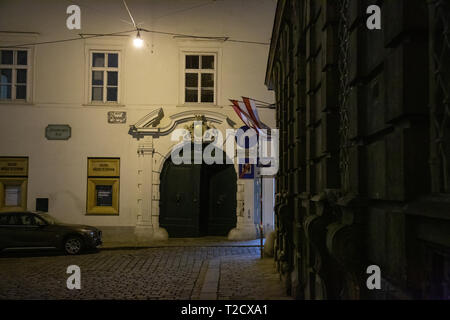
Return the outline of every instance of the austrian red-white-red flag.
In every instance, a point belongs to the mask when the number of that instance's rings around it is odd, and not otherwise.
[[[235,111],[244,123],[250,128],[252,128],[257,131],[258,135],[264,133],[263,129],[270,131],[270,128],[260,120],[257,109],[256,105],[255,100],[245,97],[243,97],[243,101],[229,100],[233,103],[233,107]]]
[[[260,121],[259,115],[257,110],[255,101],[251,99],[246,97],[242,97],[243,99],[244,104],[246,108],[247,112],[251,118],[251,119],[255,125],[258,129],[262,129],[266,126]]]
[[[232,106],[235,111],[239,117],[244,123],[244,124],[250,128],[254,128],[253,122],[250,116],[245,110],[246,110],[245,105],[243,102],[235,100],[232,100],[230,99],[233,105]]]

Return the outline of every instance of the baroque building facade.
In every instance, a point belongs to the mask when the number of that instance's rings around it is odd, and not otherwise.
[[[238,163],[205,171],[197,165],[174,167],[168,165],[172,148],[178,142],[171,139],[174,129],[190,131],[198,120],[203,129],[216,128],[225,136],[226,129],[239,129],[243,124],[230,106],[229,100],[246,96],[272,103],[274,95],[264,85],[264,70],[268,54],[271,24],[275,8],[275,1],[212,1],[199,7],[198,2],[175,1],[129,1],[129,6],[139,28],[144,43],[141,48],[134,47],[133,42],[136,32],[124,7],[107,1],[78,1],[81,15],[81,29],[69,30],[66,26],[68,1],[0,1],[0,211],[35,210],[47,211],[64,222],[99,226],[104,233],[104,241],[143,241],[173,237],[212,235],[226,236],[230,239],[255,239],[259,222],[256,216],[255,181],[240,179]],[[267,229],[273,228],[273,178],[263,179],[264,215]],[[261,119],[273,128],[275,119],[273,110],[260,110]]]
[[[389,1],[333,0],[279,0],[277,9],[266,76],[266,85],[275,91],[277,107],[277,125],[280,129],[280,169],[276,181],[276,225],[275,258],[278,269],[289,293],[297,298],[312,299],[360,299],[425,298],[450,299],[450,183],[449,167],[450,145],[449,108],[450,80],[450,53],[449,40],[450,10],[448,1],[403,0]],[[381,6],[382,30],[369,30],[366,26],[366,8],[374,4]],[[381,268],[381,290],[369,290],[366,284],[368,277],[367,268],[373,264]]]

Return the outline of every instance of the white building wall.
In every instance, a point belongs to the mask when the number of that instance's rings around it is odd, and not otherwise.
[[[238,128],[242,124],[230,106],[228,99],[246,96],[273,103],[273,94],[264,87],[264,78],[269,45],[176,39],[168,35],[142,33],[146,46],[140,50],[132,47],[132,37],[105,37],[52,44],[28,46],[33,49],[32,78],[32,92],[29,103],[0,102],[0,156],[29,156],[28,209],[34,210],[36,197],[49,197],[49,212],[65,222],[105,226],[135,226],[137,211],[138,150],[139,142],[128,134],[129,126],[157,108],[163,108],[166,117],[191,108],[180,103],[182,88],[181,52],[185,49],[201,51],[215,50],[219,53],[218,105],[195,106],[195,109],[210,110],[224,114],[237,123]],[[128,4],[141,28],[206,36],[227,36],[231,38],[269,43],[276,0],[237,0],[213,1],[209,4],[195,9],[184,10],[198,5],[201,1],[139,1],[127,0]],[[67,2],[54,0],[43,1],[7,0],[0,2],[0,31],[37,32],[39,35],[0,33],[0,46],[40,42],[78,37],[78,33],[108,33],[134,29],[127,22],[129,18],[120,1],[76,1],[81,5],[82,30],[68,30],[65,25]],[[120,157],[120,214],[116,216],[86,216],[87,157]],[[88,55],[89,49],[116,49],[121,51],[120,87],[121,93],[120,105],[112,106],[88,105]],[[45,127],[50,124],[69,124],[72,129],[72,137],[67,141],[50,141],[45,138]],[[107,124],[107,111],[127,111],[127,124]],[[273,110],[261,110],[261,117],[270,127],[276,124]],[[245,211],[253,209],[252,188],[245,185]],[[169,144],[167,136],[155,144]]]
[[[274,186],[275,188],[274,182],[274,178],[270,177],[264,177],[263,180],[263,223],[264,233],[266,237],[270,232],[274,230],[274,197],[275,193]]]

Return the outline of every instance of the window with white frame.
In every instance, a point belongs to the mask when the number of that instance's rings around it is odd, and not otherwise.
[[[30,61],[29,50],[23,49],[0,49],[0,100],[15,101],[15,100],[22,101],[28,100],[29,85],[30,77]]]
[[[185,62],[184,75],[184,82],[185,86],[184,95],[184,103],[216,103],[217,89],[216,79],[217,67],[217,55],[209,53],[201,54],[185,53],[184,58]]]
[[[91,51],[90,56],[90,103],[118,103],[119,99],[119,72],[120,67],[119,62],[119,52],[101,51]]]

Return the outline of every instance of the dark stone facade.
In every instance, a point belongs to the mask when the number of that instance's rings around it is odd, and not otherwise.
[[[280,130],[280,168],[277,178],[275,259],[288,293],[300,299],[450,299],[450,2],[443,0],[387,0],[278,0],[265,85],[276,91],[277,123]],[[380,5],[382,14],[382,30],[369,30],[366,26],[366,8],[372,4]],[[381,267],[382,290],[368,290],[366,269],[370,264]]]

